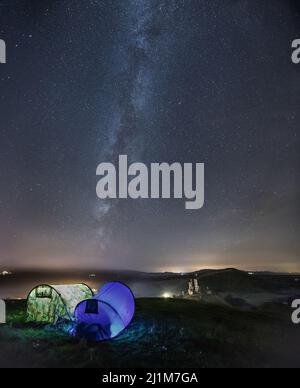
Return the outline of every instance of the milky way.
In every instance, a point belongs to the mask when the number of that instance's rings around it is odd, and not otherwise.
[[[153,1],[147,0],[139,1],[131,0],[125,3],[121,3],[119,11],[119,25],[121,37],[116,49],[111,52],[114,62],[112,80],[117,85],[118,89],[112,109],[113,119],[111,124],[106,129],[109,141],[106,147],[102,147],[103,157],[110,161],[117,161],[120,154],[128,155],[132,161],[142,161],[147,143],[144,135],[147,130],[154,136],[156,128],[147,129],[147,122],[153,101],[153,84],[157,79],[157,66],[164,66],[169,65],[164,60],[158,57],[157,53],[170,49],[171,44],[170,32],[166,33],[160,23],[164,21],[164,14],[171,20],[176,8],[176,2],[170,1]],[[112,236],[110,229],[110,213],[115,202],[98,202],[95,210],[97,218],[100,223],[98,235],[102,249],[106,246],[107,238]],[[168,29],[167,23],[164,27]]]
[[[1,1],[0,36],[8,44],[7,64],[0,67],[0,213],[0,262],[5,267],[66,267],[119,268],[143,270],[188,270],[206,267],[232,267],[289,271],[300,270],[299,251],[299,109],[300,67],[291,63],[291,42],[299,36],[299,5],[297,1],[241,0],[121,0]],[[115,162],[120,154],[127,154],[130,162],[206,163],[205,207],[197,212],[187,212],[179,201],[142,200],[99,201],[96,195],[96,167],[101,162]]]

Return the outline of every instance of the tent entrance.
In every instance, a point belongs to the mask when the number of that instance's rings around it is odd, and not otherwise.
[[[47,322],[51,321],[52,317],[51,318],[51,313],[53,290],[51,287],[47,286],[40,286],[35,289],[35,297],[38,301],[40,308],[40,316],[39,318],[41,322]]]
[[[51,316],[51,312],[52,300],[48,298],[39,298],[39,310],[37,313],[37,317],[39,322],[43,323],[44,322],[50,322],[52,317]]]

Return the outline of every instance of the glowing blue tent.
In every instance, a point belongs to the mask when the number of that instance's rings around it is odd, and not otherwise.
[[[124,284],[117,282],[109,283],[102,287],[99,293],[93,298],[79,303],[75,310],[75,318],[77,325],[75,333],[78,337],[93,341],[100,341],[114,338],[120,334],[131,322],[133,318],[135,310],[135,301],[132,291]]]

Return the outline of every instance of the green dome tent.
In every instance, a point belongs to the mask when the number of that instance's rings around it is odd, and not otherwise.
[[[27,322],[55,324],[60,320],[73,320],[73,315],[76,307],[81,301],[94,297],[92,290],[86,284],[77,284],[75,285],[40,285],[34,288],[29,294],[27,300]]]

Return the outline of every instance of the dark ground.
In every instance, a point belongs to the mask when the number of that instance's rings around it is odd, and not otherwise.
[[[221,367],[300,367],[299,351],[300,347],[300,327],[291,323],[291,309],[287,306],[270,306],[266,311],[240,311],[224,307],[204,305],[199,302],[186,300],[138,299],[136,317],[129,329],[118,338],[110,342],[91,344],[73,338],[52,328],[34,328],[24,324],[26,305],[25,301],[9,301],[8,306],[8,324],[0,327],[0,367],[104,367],[108,368],[119,367],[189,367],[198,368]]]

